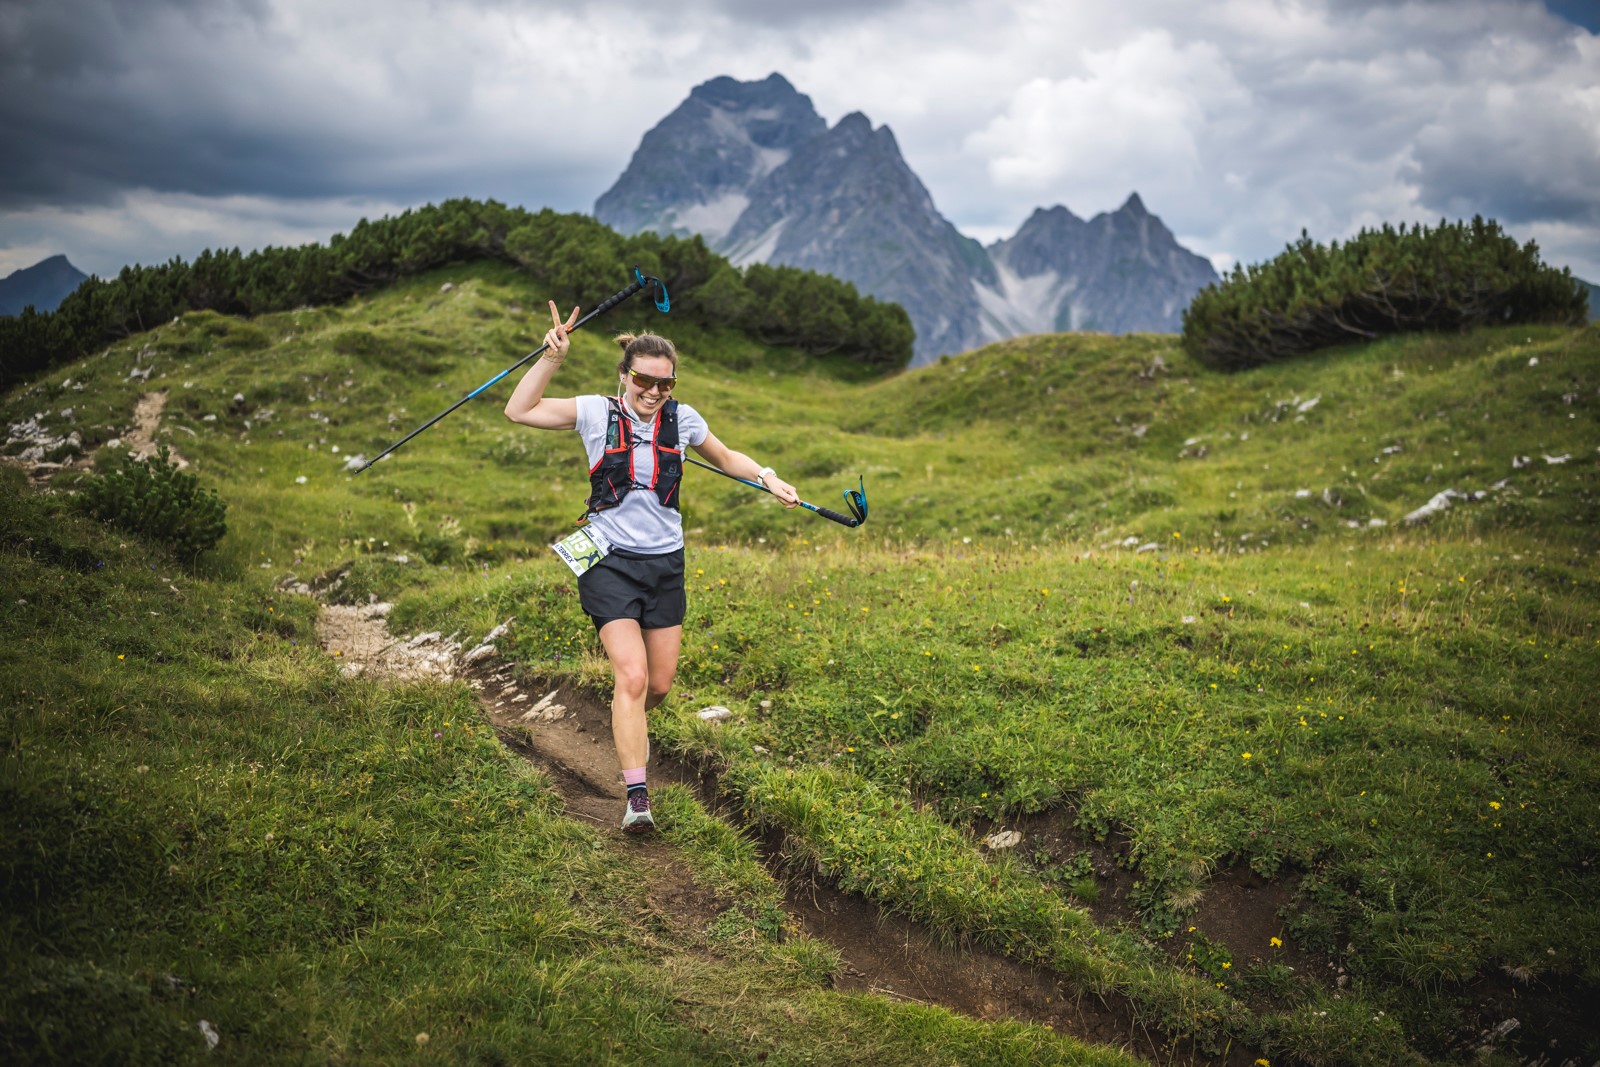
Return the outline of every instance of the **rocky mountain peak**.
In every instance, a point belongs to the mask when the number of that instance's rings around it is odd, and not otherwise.
[[[1209,261],[1182,248],[1160,218],[1150,213],[1136,192],[1115,211],[1083,221],[1062,209],[1034,213],[1013,238],[991,245],[989,251],[999,269],[1001,284],[991,292],[979,294],[993,314],[992,330],[999,337],[1048,330],[1092,330],[1111,333],[1180,331],[1183,310],[1196,291],[1218,279]]]
[[[721,133],[732,141],[747,139],[758,147],[788,151],[826,126],[807,95],[799,93],[781,74],[773,73],[767,79],[757,82],[740,82],[724,75],[701,84],[692,90],[686,104],[699,104],[722,114],[708,117],[708,121],[723,123]],[[730,122],[736,129],[725,128]]]
[[[802,96],[781,73],[774,72],[762,81],[742,82],[726,75],[713,78],[693,88],[690,93],[690,99],[702,100],[717,106],[739,107],[764,101],[776,103],[788,99]]]
[[[776,73],[757,83],[718,77],[696,87],[684,103],[646,135],[621,179],[596,202],[596,217],[627,234],[644,229],[697,234],[739,266],[759,261],[819,270],[851,282],[863,293],[904,305],[917,331],[913,365],[1007,336],[1061,329],[1176,331],[1190,296],[1216,278],[1208,262],[1184,250],[1135,192],[1116,210],[1085,221],[1061,205],[1035,210],[1014,236],[985,248],[953,228],[903,157],[893,132],[857,110],[829,127],[788,80]]]
[[[860,291],[903,305],[919,329],[915,350],[918,360],[961,349],[977,324],[978,306],[970,284],[974,271],[992,279],[993,271],[978,243],[961,235],[937,210],[930,194],[907,164],[889,127],[873,128],[867,116],[856,111],[799,148],[786,163],[750,188],[748,207],[717,248],[738,264],[761,262],[788,264],[829,273],[854,284]]]
[[[837,137],[846,137],[865,139],[872,134],[872,127],[870,119],[863,113],[859,111],[853,111],[843,117],[835,126],[831,132]]]
[[[1055,228],[1081,226],[1085,221],[1061,204],[1057,204],[1049,208],[1036,208],[1020,230],[1019,234],[1030,229],[1048,227]]]
[[[596,202],[595,217],[624,233],[649,230],[678,235],[701,234],[713,243],[726,234],[748,203],[748,187],[786,162],[795,149],[827,128],[811,101],[776,72],[761,82],[740,82],[724,75],[696,86],[685,101],[646,134],[621,178]]]

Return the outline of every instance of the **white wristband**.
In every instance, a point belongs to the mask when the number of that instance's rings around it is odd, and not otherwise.
[[[765,480],[770,475],[775,475],[775,470],[769,466],[761,469],[757,476],[756,481],[762,488],[766,488]]]

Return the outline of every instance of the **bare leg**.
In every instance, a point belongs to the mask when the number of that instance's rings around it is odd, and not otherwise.
[[[600,628],[599,636],[613,669],[615,685],[612,703],[612,729],[620,766],[624,769],[644,767],[648,757],[648,738],[645,713],[648,681],[648,658],[645,641],[637,621],[629,619],[617,619]]]
[[[644,630],[642,636],[646,649],[648,667],[646,709],[652,709],[660,704],[671,689],[680,655],[682,631],[682,625],[667,628]]]
[[[599,635],[613,668],[615,686],[612,704],[612,728],[620,766],[624,770],[647,766],[649,749],[646,712],[660,704],[670,690],[680,655],[682,626],[642,631],[635,620],[621,619],[605,624]]]

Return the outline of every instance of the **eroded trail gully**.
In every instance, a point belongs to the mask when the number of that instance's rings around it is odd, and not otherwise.
[[[323,608],[318,630],[324,648],[341,659],[345,672],[400,681],[427,677],[463,680],[475,690],[485,716],[505,744],[548,774],[568,813],[612,832],[653,869],[651,904],[669,921],[698,933],[732,903],[698,884],[675,848],[660,837],[623,835],[618,827],[623,799],[610,732],[608,704],[596,694],[520,674],[486,642],[468,650],[440,633],[395,639],[386,627],[387,604]],[[1249,1065],[1255,1057],[1237,1050],[1220,1057],[1204,1057],[1187,1045],[1138,1027],[1129,1006],[1078,994],[1053,973],[974,946],[949,946],[924,928],[883,911],[859,895],[842,892],[813,872],[786,865],[783,836],[769,829],[755,836],[764,863],[785,890],[788,910],[801,929],[837,949],[844,964],[834,980],[835,988],[939,1006],[983,1021],[1011,1020],[1044,1025],[1084,1041],[1121,1047],[1152,1063]],[[741,814],[717,789],[714,775],[658,751],[651,761],[652,782],[686,785],[717,817],[747,830]],[[289,589],[312,592],[295,582]]]
[[[1251,1064],[1255,1058],[1241,1053],[1208,1059],[1136,1026],[1129,1008],[1079,995],[1052,973],[973,946],[949,946],[920,926],[888,913],[858,895],[842,892],[813,873],[785,865],[782,835],[767,830],[755,837],[764,863],[785,889],[788,910],[806,933],[837,948],[845,965],[834,987],[939,1006],[982,1020],[1008,1019],[1045,1025],[1085,1041],[1118,1046],[1157,1063]],[[616,832],[623,802],[609,726],[610,708],[593,694],[540,680],[507,692],[516,682],[509,668],[502,664],[481,674],[480,702],[503,741],[551,775],[570,812]],[[730,824],[744,826],[741,813],[717,792],[715,776],[659,751],[651,759],[652,781],[681,784],[693,790],[703,805]],[[674,850],[658,840],[641,843],[651,861],[665,862]],[[694,908],[702,906],[703,895],[691,892],[684,895]],[[702,923],[734,902],[721,901]],[[514,700],[522,687],[532,695],[528,701]]]

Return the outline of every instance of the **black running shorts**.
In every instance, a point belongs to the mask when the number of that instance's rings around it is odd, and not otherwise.
[[[643,555],[614,547],[602,560],[578,578],[580,605],[593,621],[597,631],[609,622],[624,618],[637,620],[642,629],[659,629],[682,625],[686,611],[683,548],[661,555]]]

